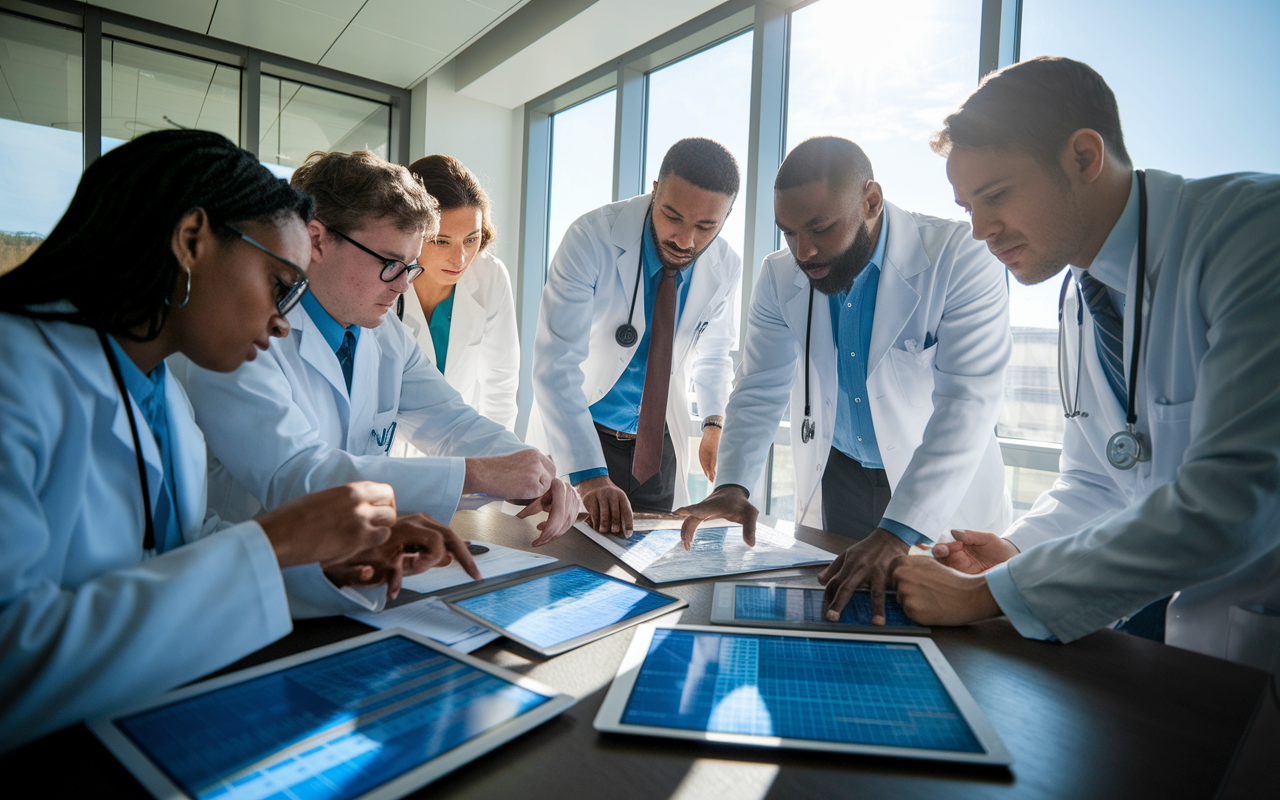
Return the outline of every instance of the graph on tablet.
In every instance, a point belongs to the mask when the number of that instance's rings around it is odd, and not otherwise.
[[[675,628],[657,628],[619,719],[622,724],[647,727],[971,754],[984,753],[984,748],[918,644],[772,634],[714,633]]]
[[[803,623],[824,623],[824,591],[817,589],[741,584],[736,584],[734,596],[734,618],[744,622],[752,620]],[[838,622],[845,625],[872,626],[872,607],[870,593],[856,591],[849,603],[841,612]],[[886,626],[919,627],[908,618],[892,594],[886,596],[885,608]]]
[[[395,636],[114,720],[116,726],[182,790],[195,799],[242,800],[283,797],[341,799],[357,797],[552,699],[404,637]]]
[[[662,609],[683,606],[677,599],[580,567],[570,567],[461,598],[451,597],[448,601],[452,606],[509,635],[539,648],[550,648]]]

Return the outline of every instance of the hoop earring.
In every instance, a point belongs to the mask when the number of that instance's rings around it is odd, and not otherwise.
[[[189,302],[191,290],[191,274],[189,270],[185,271],[186,277],[186,290],[183,301],[177,305],[177,308],[184,308],[187,304]]]

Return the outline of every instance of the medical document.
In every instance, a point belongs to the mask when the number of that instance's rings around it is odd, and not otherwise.
[[[361,611],[346,614],[351,618],[376,628],[383,629],[399,627],[430,638],[459,652],[469,653],[498,638],[500,634],[476,623],[447,607],[439,598],[432,597],[401,606],[387,609],[379,613]]]
[[[488,552],[472,557],[485,580],[554,563],[559,560],[551,556],[514,549],[487,542],[474,542],[488,548]],[[404,578],[401,587],[422,594],[426,594],[472,582],[471,578],[456,561],[445,567],[431,568],[422,573]]]
[[[828,563],[836,558],[834,554],[797,540],[790,534],[759,523],[756,528],[756,545],[750,548],[742,541],[742,526],[723,520],[711,520],[699,526],[689,551],[685,551],[681,543],[679,519],[635,519],[636,529],[629,538],[597,532],[584,521],[574,524],[577,529],[620,559],[625,564],[656,584],[696,580],[704,578]]]

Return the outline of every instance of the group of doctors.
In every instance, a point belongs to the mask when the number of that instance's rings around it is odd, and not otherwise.
[[[0,642],[0,750],[224,666],[290,631],[290,618],[380,609],[405,575],[456,560],[477,576],[466,546],[446,525],[466,494],[521,503],[525,517],[544,512],[534,545],[564,534],[583,507],[595,528],[626,534],[637,512],[680,512],[687,546],[702,519],[729,517],[753,544],[757,511],[750,499],[778,423],[790,403],[799,521],[850,536],[851,546],[820,574],[834,616],[858,587],[869,585],[878,617],[888,587],[921,624],[963,624],[1004,613],[1024,636],[1070,641],[1107,625],[1225,658],[1230,636],[1264,636],[1266,609],[1280,608],[1280,353],[1266,316],[1280,298],[1280,176],[1249,174],[1195,180],[1131,167],[1111,90],[1086,64],[1044,57],[994,72],[945,124],[932,143],[972,224],[926,217],[888,203],[865,152],[845,138],[810,138],[789,153],[775,179],[774,213],[788,247],[765,258],[752,297],[740,369],[733,370],[741,260],[719,234],[739,192],[739,169],[726,148],[708,139],[684,139],[667,151],[651,193],[591,211],[572,224],[547,270],[533,353],[533,405],[526,445],[513,433],[519,356],[509,275],[488,249],[495,236],[484,188],[455,158],[432,155],[404,169],[366,152],[314,154],[285,185],[221,136],[188,130],[147,134],[105,155],[87,170],[64,218],[30,260],[0,279]],[[1065,428],[1060,479],[1014,524],[994,430],[1011,350],[1006,276],[1036,284],[1070,268],[1062,287]],[[693,384],[701,418],[700,461],[715,490],[689,506],[684,473],[693,432],[685,392]],[[912,544],[931,547],[933,557],[904,557]]]

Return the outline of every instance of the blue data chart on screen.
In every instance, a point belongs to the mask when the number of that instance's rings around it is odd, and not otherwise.
[[[738,585],[735,589],[735,618],[742,620],[758,620],[815,623],[826,622],[823,608],[824,594],[822,590],[785,587]],[[849,603],[842,611],[838,622],[842,624],[872,626],[872,606],[869,592],[855,592]],[[907,617],[893,595],[886,595],[885,612],[887,626],[906,627],[919,627]]]
[[[672,603],[671,598],[580,567],[574,567],[473,597],[453,602],[459,607],[514,635],[541,647],[551,647]]]
[[[657,628],[621,721],[633,725],[819,741],[973,753],[985,752],[919,648],[915,645],[768,635],[721,634]]]
[[[176,784],[193,797],[223,800],[333,800],[358,796],[549,700],[408,639],[393,637],[119,720],[118,725]]]

